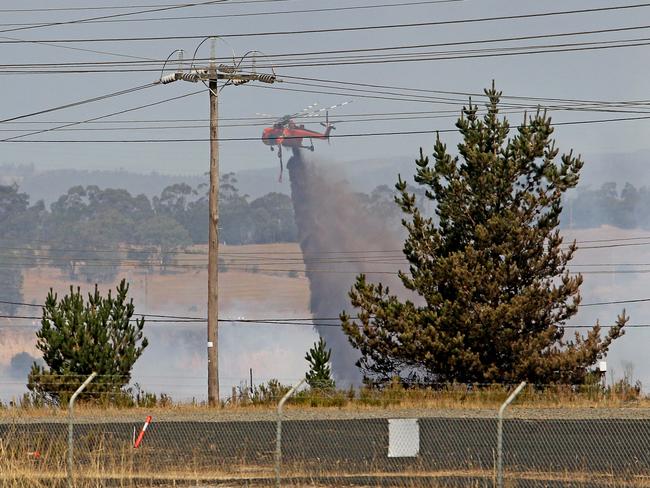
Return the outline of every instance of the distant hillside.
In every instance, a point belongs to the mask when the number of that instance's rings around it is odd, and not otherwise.
[[[32,201],[42,199],[49,204],[74,185],[96,185],[102,188],[124,188],[134,195],[143,193],[149,197],[160,193],[163,188],[174,183],[185,182],[193,186],[207,181],[206,176],[197,174],[177,175],[154,173],[145,174],[128,172],[124,170],[104,171],[79,170],[73,169],[39,171],[32,165],[1,165],[0,170],[0,185],[15,182],[32,197]],[[391,186],[396,182],[398,173],[410,183],[415,169],[414,155],[350,161],[341,163],[326,160],[318,161],[328,173],[348,182],[355,191],[368,192],[379,185],[384,184]],[[650,185],[650,175],[647,151],[638,152],[586,155],[579,187],[597,187],[606,182],[616,182],[620,187],[626,182],[633,182],[637,187]],[[282,183],[278,182],[279,170],[275,165],[266,168],[237,171],[238,188],[242,194],[248,194],[253,200],[270,192],[291,193],[287,174]]]
[[[32,202],[44,200],[48,205],[67,192],[69,188],[79,185],[96,185],[102,188],[118,188],[125,189],[134,195],[144,194],[150,198],[159,194],[166,187],[176,183],[185,182],[193,186],[205,181],[205,177],[200,175],[168,175],[156,173],[143,174],[130,172],[123,170],[106,171],[69,169],[51,170],[39,172],[32,166],[2,165],[0,169],[0,184],[6,184],[17,183],[22,191],[30,195]]]
[[[325,160],[316,160],[316,164],[322,165],[324,170],[336,179],[347,181],[351,187],[355,191],[368,193],[379,185],[386,184],[392,186],[397,180],[397,174],[412,175],[415,166],[412,158],[403,156],[392,158],[359,160],[341,163],[335,163]],[[279,170],[276,166],[268,168],[245,170],[236,173],[240,192],[255,198],[270,192],[290,193],[290,186],[288,176],[285,172],[282,183],[278,182]]]
[[[150,198],[158,194],[167,186],[181,182],[194,186],[207,181],[207,176],[193,174],[183,175],[173,175],[154,173],[145,174],[129,172],[125,170],[99,171],[67,169],[39,171],[31,165],[1,165],[0,170],[0,184],[18,183],[21,190],[29,194],[32,202],[43,199],[48,205],[74,185],[96,185],[102,188],[122,188],[134,195],[143,193]],[[393,185],[399,172],[408,173],[413,171],[412,158],[402,158],[378,160],[364,160],[333,164],[327,160],[322,162],[327,170],[342,180],[346,180],[355,191],[369,192],[378,185],[385,184]],[[253,200],[270,192],[290,193],[288,175],[285,174],[282,183],[278,182],[279,171],[277,167],[273,167],[240,171],[236,175],[238,181],[237,186],[242,194],[248,194]]]

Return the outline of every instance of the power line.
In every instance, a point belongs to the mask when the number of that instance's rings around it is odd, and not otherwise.
[[[636,40],[606,41],[600,41],[601,44],[606,42],[619,44],[593,46],[588,44],[595,44],[593,43],[573,43],[571,47],[564,47],[550,45],[547,47],[542,46],[526,51],[527,47],[509,48],[495,48],[493,53],[463,54],[455,54],[447,55],[443,52],[433,55],[422,55],[416,58],[412,57],[407,59],[393,58],[388,59],[333,61],[329,62],[308,62],[289,64],[280,64],[272,67],[277,68],[320,67],[350,65],[359,65],[414,62],[455,60],[528,55],[575,52],[614,49],[634,47],[641,47],[650,45],[650,38],[643,38]],[[511,52],[514,49],[519,49],[519,51]]]
[[[86,24],[107,23],[144,22],[166,21],[189,20],[200,20],[216,18],[230,18],[264,16],[289,15],[307,13],[320,13],[359,10],[426,5],[461,2],[466,0],[420,0],[397,3],[390,3],[367,5],[356,5],[352,6],[287,10],[281,11],[275,10],[255,12],[220,14],[181,16],[154,17],[131,19],[114,19],[109,16],[105,18],[101,17],[94,20],[89,20],[65,22],[61,24],[52,24],[44,23],[40,24],[28,23],[16,23],[0,24],[0,27],[14,27],[28,26],[28,28],[46,27],[52,25],[62,25],[68,23],[75,23],[82,22]],[[122,15],[131,15],[138,14],[143,12],[124,14]]]
[[[649,236],[629,237],[615,238],[603,239],[599,239],[585,240],[575,241],[578,243],[600,243],[604,242],[623,241],[646,240],[650,240],[650,235]]]
[[[210,5],[220,3],[226,2],[229,0],[207,0],[207,1],[188,3],[171,6],[163,7],[150,8],[133,12],[120,13],[73,20],[51,22],[43,24],[33,24],[26,26],[17,27],[9,29],[0,30],[1,33],[39,29],[40,28],[67,25],[92,22],[102,20],[143,14],[180,9],[198,6]]]
[[[87,140],[73,139],[39,140],[30,139],[14,140],[5,140],[0,142],[17,143],[134,143],[172,143],[205,142],[211,140],[208,138],[161,138],[159,139],[85,139]],[[457,129],[430,129],[426,130],[398,131],[369,132],[361,133],[335,134],[330,135],[330,138],[346,138],[411,135],[419,135],[457,132]],[[555,126],[582,125],[591,124],[634,121],[650,119],[650,116],[626,117],[602,119],[595,119],[578,121],[556,122],[550,125]],[[214,140],[221,142],[234,142],[257,141],[260,137],[220,137]],[[303,137],[286,136],[284,140],[303,138]],[[620,247],[614,246],[603,246],[605,247]]]
[[[608,244],[589,246],[581,246],[578,248],[582,250],[597,249],[602,249],[622,247],[628,247],[645,246],[650,245],[650,242],[643,242],[639,243],[635,242],[627,242],[629,243],[613,244]]]
[[[314,320],[311,322],[304,322],[293,319],[219,319],[219,322],[225,325],[230,325],[269,326],[290,326],[322,328],[327,327],[332,327],[341,328],[341,323],[323,322],[317,322],[324,319],[313,318],[304,320]],[[172,326],[181,324],[185,327],[192,325],[201,325],[208,320],[203,318],[203,321],[192,321],[150,320],[145,319],[145,325],[165,325]],[[33,324],[2,324],[0,329],[7,328],[37,328],[41,325]],[[42,317],[23,316],[13,315],[0,315],[0,319],[24,319],[42,320]],[[587,328],[592,329],[595,325],[571,324],[557,326],[566,329],[574,329]],[[632,328],[650,328],[650,324],[626,324],[623,329]],[[600,324],[600,328],[608,328],[615,327],[615,325],[604,325]],[[358,320],[358,317],[349,317],[353,320]],[[337,318],[334,320],[341,320]]]
[[[0,249],[26,251],[68,253],[120,253],[169,255],[186,254],[192,256],[207,256],[207,251],[183,250],[171,250],[147,249],[128,247],[122,247],[108,248],[104,247],[94,248],[78,248],[26,247],[22,245],[18,247],[0,245]],[[344,256],[364,254],[376,255],[381,254],[402,254],[404,249],[389,249],[377,250],[357,249],[359,250],[329,251],[308,252],[306,256]],[[294,256],[299,257],[305,254],[301,251],[278,251],[274,250],[254,251],[226,251],[219,253],[225,256],[237,257],[262,256]],[[626,237],[604,239],[576,240],[576,244],[599,243],[625,241],[648,240],[650,236]],[[30,242],[39,242],[47,245],[52,243],[61,244],[61,242],[47,240],[31,239]],[[644,245],[650,245],[650,242],[645,242]]]
[[[227,254],[221,266],[246,268],[250,266],[276,266],[296,264],[301,265],[326,264],[389,264],[402,266],[409,263],[400,251],[382,253],[375,256],[362,256],[358,257],[341,254],[325,255],[321,257],[301,254],[295,257],[282,257],[259,254],[247,255]],[[156,267],[160,266],[179,267],[189,266],[200,268],[206,263],[206,256],[187,253],[189,257],[179,258],[172,262],[161,264],[160,259],[155,257],[142,259],[124,258],[99,258],[80,255],[74,256],[48,256],[12,253],[8,255],[0,255],[0,259],[9,258],[13,260],[9,265],[18,266],[43,264],[48,265],[60,265],[69,263],[73,261],[80,264],[97,263],[104,263],[110,265],[131,265],[141,267]],[[567,268],[588,268],[650,266],[650,263],[568,263]],[[649,269],[628,269],[624,270],[584,271],[580,273],[604,274],[649,273]],[[275,268],[262,268],[266,271],[275,271]],[[159,253],[149,252],[147,254],[157,255]],[[295,269],[301,273],[304,269]],[[18,262],[19,258],[27,261]],[[181,250],[174,254],[182,254]],[[84,251],[92,254],[94,251]]]
[[[110,56],[119,57],[144,61],[151,61],[151,58],[147,58],[121,53],[111,52],[103,50],[95,50],[93,49],[62,45],[51,43],[34,40],[27,40],[14,37],[0,36],[0,39],[3,39],[13,41],[18,41],[26,43],[46,46],[55,48],[75,51],[80,52],[85,52]]]
[[[26,247],[23,245],[19,247],[10,247],[0,245],[0,249],[21,250],[29,251],[33,250],[37,251],[58,252],[86,252],[99,253],[106,252],[151,253],[152,251],[140,248],[126,247],[107,248],[103,247],[95,248],[66,248],[36,247]],[[402,253],[403,249],[393,249],[373,250],[360,249],[356,250],[336,251],[321,251],[307,253],[310,255],[346,255],[365,254],[388,253]],[[303,255],[303,251],[287,251],[266,250],[262,251],[224,251],[220,254],[236,256],[265,255],[271,256],[278,255],[295,255],[299,256]],[[639,237],[625,237],[604,239],[576,240],[576,244],[601,243],[624,241],[649,240],[650,236],[641,236]],[[165,255],[171,254],[207,255],[205,251],[152,250],[157,253]],[[40,242],[46,245],[54,243],[61,244],[61,242],[48,240],[36,239],[31,239],[30,242]],[[649,242],[642,244],[650,244]]]
[[[346,123],[350,121],[356,122],[360,121],[409,120],[407,119],[446,117],[450,116],[457,117],[459,113],[458,109],[409,111],[397,112],[377,112],[342,114],[338,114],[336,118],[340,120],[336,123]],[[188,124],[195,123],[208,123],[207,119],[176,119],[163,118],[159,119],[121,119],[108,121],[106,120],[86,122],[90,125],[102,125],[103,127],[93,130],[111,130],[113,127],[106,127],[107,124],[150,124],[184,123]],[[220,120],[249,122],[245,124],[234,124],[231,126],[246,126],[269,125],[275,118],[266,116],[264,117],[224,117]],[[75,121],[49,120],[51,121],[18,121],[9,124],[12,125],[70,124]],[[203,128],[205,125],[176,125],[174,126],[161,126],[165,128]],[[315,118],[296,117],[292,120],[304,122],[313,122]],[[500,114],[517,114],[524,113],[524,110],[511,111],[505,110]],[[143,129],[155,129],[162,128],[158,125],[153,125],[139,128]],[[11,129],[17,131],[26,131],[30,129]],[[133,125],[126,125],[125,129],[133,128]],[[601,111],[594,107],[593,111]],[[404,118],[392,116],[405,116]],[[9,132],[10,129],[2,129]],[[481,108],[478,113],[482,113]]]
[[[588,264],[584,263],[577,264],[569,264],[570,267],[610,267],[615,266],[613,267],[619,266],[623,267],[632,266],[650,266],[650,263],[592,263]]]
[[[446,93],[439,90],[427,90],[404,87],[392,87],[385,85],[377,85],[327,80],[317,83],[301,81],[285,82],[289,85],[294,85],[339,90],[335,92],[328,92],[323,90],[315,91],[309,93],[329,94],[391,100],[435,103],[453,105],[464,104],[467,100],[446,96],[432,96],[427,93]],[[645,108],[650,107],[650,100],[593,101],[579,100],[544,99],[540,97],[530,97],[531,102],[534,98],[535,104],[529,104],[509,102],[503,102],[502,107],[509,108],[534,109],[539,107],[539,101],[556,102],[561,104],[550,104],[543,106],[551,110],[600,111],[622,113],[648,113],[648,110],[629,110],[639,106]],[[269,117],[259,118],[246,117],[238,120],[269,120]],[[457,113],[456,110],[439,111],[425,113]],[[485,95],[467,94],[467,96],[473,96],[484,97]],[[338,85],[351,85],[344,88],[330,85]],[[520,100],[526,100],[526,97],[516,97]],[[309,79],[297,77],[287,77],[297,79]],[[285,88],[283,90],[297,90],[299,89]],[[417,92],[415,93],[400,93],[400,91],[407,92]],[[353,88],[359,85],[363,88]],[[386,91],[391,89],[399,91]],[[514,97],[503,97],[505,99]]]
[[[392,46],[381,48],[355,49],[332,51],[338,55],[325,56],[328,52],[309,54],[296,53],[292,54],[278,54],[263,58],[268,63],[258,67],[268,67],[272,66],[277,69],[288,67],[301,67],[324,66],[343,64],[372,64],[373,60],[399,62],[404,62],[428,60],[442,60],[463,59],[475,57],[486,57],[553,52],[565,52],[574,50],[605,49],[616,47],[632,47],[649,40],[646,36],[641,38],[612,39],[585,41],[578,41],[550,44],[527,44],[519,46],[501,46],[476,49],[425,51],[419,51],[424,47],[451,46],[456,45],[511,41],[517,38],[504,38],[464,41],[426,45],[402,46]],[[580,33],[565,33],[533,36],[524,36],[519,39],[530,39],[565,36],[574,36]],[[385,51],[399,50],[403,51],[407,49],[419,49],[414,52],[385,53]],[[364,53],[382,51],[378,54],[366,54]],[[356,54],[339,55],[348,52]],[[581,48],[585,49],[563,49],[566,48]],[[628,44],[623,46],[616,46],[624,43]]]
[[[183,5],[178,3],[172,4],[168,3],[166,4],[132,5],[110,5],[94,6],[72,7],[57,7],[35,8],[13,9],[0,9],[0,13],[27,13],[42,12],[65,11],[80,11],[103,10],[130,10],[139,8],[176,7]],[[242,4],[270,3],[273,2],[285,2],[291,0],[229,0],[227,5]]]
[[[0,120],[0,123],[4,123],[22,119],[69,108],[74,107],[107,99],[135,92],[155,86],[154,82],[143,85],[95,97],[50,108],[17,116],[14,116],[6,119]]]
[[[362,88],[343,88],[317,83],[295,82],[288,82],[286,84],[339,90],[335,92],[320,90],[310,90],[290,88],[279,88],[286,91],[299,91],[322,94],[331,94],[339,96],[353,96],[363,98],[418,102],[436,103],[456,105],[466,101],[448,97],[435,97],[409,93],[408,94],[386,91],[387,85],[375,85],[355,83],[347,83],[354,86],[367,86],[379,89],[378,91]],[[637,105],[644,107],[650,107],[650,100],[632,101],[580,101],[576,100],[574,105],[549,105],[545,107],[551,110],[599,111],[621,113],[649,113],[645,110],[622,110],[617,107],[633,107]],[[536,109],[539,105],[506,102],[502,105],[507,108]],[[395,90],[435,93],[437,91],[400,87],[394,87]],[[419,113],[457,113],[457,110],[442,110],[426,112],[415,112]],[[269,120],[269,118],[255,118],[247,117],[238,120]],[[345,82],[336,82],[327,80],[327,83],[345,84]],[[507,113],[521,113],[519,112],[503,112]],[[349,117],[342,114],[342,118]],[[385,96],[386,94],[396,96]]]
[[[264,61],[291,57],[310,57],[333,54],[374,52],[437,47],[446,47],[464,45],[494,43],[562,37],[567,37],[650,29],[650,25],[640,25],[615,28],[534,35],[499,38],[490,38],[486,39],[423,44],[388,46],[373,48],[363,48],[336,50],[267,54],[263,56]],[[106,61],[84,62],[54,62],[48,63],[8,64],[0,65],[3,68],[37,67],[106,66],[127,66],[136,64],[143,65],[153,64],[157,66],[161,65],[165,59],[137,58],[139,61]],[[290,78],[307,80],[311,78],[289,77]],[[445,93],[466,94],[461,92],[440,92]],[[195,61],[210,61],[203,58],[199,58]],[[622,40],[600,41],[601,42],[617,42]],[[424,91],[438,92],[435,90],[417,90]],[[485,96],[482,93],[475,96]]]
[[[25,129],[0,129],[0,132],[11,133],[20,133],[19,135],[2,140],[0,142],[52,131],[67,132],[101,132],[140,131],[185,130],[204,129],[208,127],[207,123],[196,125],[162,125],[140,126],[129,125],[114,127],[73,127],[82,124],[91,124],[102,119],[118,115],[115,111],[114,113],[74,122],[69,122],[47,129],[30,132]],[[347,119],[342,116],[338,117],[344,120],[338,120],[336,125],[364,122],[373,123],[395,121],[433,120],[438,119],[457,118],[458,110],[440,111],[441,112],[431,111],[426,115],[404,116],[400,117],[392,116],[383,117],[351,118]],[[223,128],[233,128],[244,127],[251,128],[268,126],[271,122],[224,123],[219,126]],[[504,115],[520,115],[527,112],[523,110],[506,110],[499,112]],[[620,112],[616,110],[584,108],[584,111],[605,112],[612,112],[616,113]],[[624,113],[631,113],[650,114],[648,111],[624,111]],[[138,109],[138,107],[120,112],[123,113]],[[313,122],[313,119],[304,119],[305,122]],[[109,121],[104,123],[116,124],[117,122]],[[297,117],[294,121],[303,121]],[[568,107],[562,110],[573,110]]]
[[[604,306],[605,305],[626,304],[635,303],[650,302],[650,298],[644,298],[640,299],[633,299],[625,300],[607,301],[597,302],[582,304],[579,305],[579,307]]]
[[[401,132],[388,133],[344,134],[333,135],[330,137],[353,137],[383,135],[397,134],[401,135],[431,133],[437,131],[403,131]],[[598,123],[631,120],[641,120],[648,117],[635,117],[633,118],[624,118],[584,121],[557,123],[553,125],[583,124],[584,123]],[[192,142],[203,141],[206,139],[142,139],[138,140],[120,140],[116,142]],[[379,95],[366,95],[355,93],[351,95],[366,98],[381,98],[396,99],[404,101],[419,101],[414,99],[410,100],[403,97],[383,97]],[[275,88],[282,90],[316,93],[329,93],[337,95],[349,95],[348,93],[334,92],[328,92],[311,90],[284,88]],[[6,139],[0,142],[23,142],[16,140],[12,140],[35,134],[56,130],[56,128],[51,128]],[[125,111],[116,112],[87,120],[92,121],[124,113],[133,110],[130,109]],[[246,138],[219,138],[223,141],[230,140],[249,141],[258,139],[256,138]],[[55,141],[58,142],[114,142],[109,140],[98,140],[94,141],[90,140],[82,141],[77,140],[71,141]],[[57,128],[68,127],[72,125],[77,125],[84,122],[66,124]],[[30,142],[56,142],[54,141],[36,141],[30,140]],[[452,129],[446,130],[443,129],[436,132],[448,132]],[[137,107],[136,109],[143,108],[152,104]],[[29,114],[17,118],[21,118],[33,115]]]
[[[372,48],[361,48],[336,50],[267,54],[263,59],[279,59],[287,57],[306,56],[317,56],[328,54],[361,53],[367,52],[388,51],[410,49],[417,49],[437,47],[448,47],[478,44],[486,44],[528,40],[533,40],[562,37],[570,37],[609,33],[643,30],[650,28],[649,25],[631,26],[603,29],[597,29],[581,31],[573,31],[557,33],[504,37],[457,41],[452,41],[433,43],[404,45],[404,44]],[[445,93],[452,93],[459,94],[459,92],[442,92]],[[477,94],[483,96],[483,94]]]
[[[413,88],[409,87],[371,83],[363,83],[319,78],[292,76],[286,74],[282,74],[282,78],[333,84],[349,85],[370,88],[388,89],[432,93],[470,97],[487,98],[484,93],[458,91]],[[627,101],[623,100],[619,101],[614,101],[583,99],[563,98],[514,95],[509,95],[503,94],[501,98],[505,99],[528,100],[538,102],[551,102],[585,104],[628,104],[647,103],[647,100]]]
[[[40,248],[0,246],[1,249],[31,251],[42,252],[40,251],[71,253],[118,253],[123,252],[137,254],[149,254],[153,253],[161,255],[187,254],[193,256],[207,256],[207,251],[169,250],[160,250],[156,249],[150,250],[139,248],[87,248],[83,249],[75,248]],[[338,256],[343,256],[363,254],[371,254],[402,253],[402,249],[395,249],[391,250],[358,250],[336,251],[326,251],[310,252],[306,254],[309,256],[315,255]],[[303,256],[303,251],[267,251],[223,251],[219,254],[226,256],[272,256],[279,255],[281,256],[290,255]],[[35,239],[34,242],[43,242],[47,243],[54,241],[40,240]]]
[[[233,257],[225,258],[222,265],[235,266],[240,266],[260,264],[266,266],[296,264],[302,265],[317,264],[407,264],[403,256],[381,255],[377,257],[368,256],[356,257],[337,256],[312,258],[308,256],[293,258],[253,256]],[[155,258],[147,258],[142,260],[115,258],[107,258],[55,256],[40,256],[12,254],[8,255],[0,255],[0,259],[9,258],[13,260],[10,264],[38,263],[47,262],[44,264],[51,263],[65,264],[72,261],[84,263],[134,264],[140,266],[161,266],[160,260]],[[199,256],[195,259],[181,258],[173,262],[161,265],[202,265],[206,263],[207,256]],[[28,260],[21,263],[17,263],[16,259]]]
[[[602,50],[641,47],[650,45],[650,38],[581,42],[550,45],[505,47],[477,50],[455,51],[441,51],[433,53],[414,53],[387,55],[371,55],[363,57],[342,57],[329,61],[320,59],[281,64],[258,65],[257,68],[279,69],[307,67],[321,67],[351,65],[386,64],[434,61],[442,61],[542,54],[547,54]],[[39,74],[105,74],[128,73],[159,72],[157,67],[114,67],[97,69],[89,68],[65,69],[0,69],[0,74],[4,75]],[[243,68],[253,68],[247,65]]]
[[[345,96],[361,96],[365,98],[376,98],[372,96],[358,95],[359,94],[381,95],[381,98],[392,99],[392,97],[385,97],[385,95],[393,95],[401,97],[413,97],[405,101],[424,101],[432,103],[456,106],[460,104],[466,105],[468,100],[446,96],[435,96],[420,94],[423,90],[401,87],[392,88],[386,85],[359,84],[342,82],[338,84],[357,86],[357,85],[366,85],[362,88],[352,88],[348,86],[342,88],[332,83],[327,84],[306,82],[293,82],[285,80],[285,84],[339,90],[347,90]],[[607,111],[628,113],[629,111],[619,109],[640,106],[646,108],[650,107],[650,99],[633,101],[598,101],[590,102],[585,100],[571,102],[565,101],[555,104],[548,100],[548,104],[540,105],[540,100],[535,100],[535,103],[518,103],[503,101],[499,106],[512,109],[536,109],[541,107],[550,110],[585,111]],[[445,112],[458,114],[458,109]],[[472,93],[467,97],[474,97]],[[648,113],[646,110],[639,113]],[[523,100],[523,96],[518,99]],[[486,97],[483,93],[482,98]],[[393,90],[399,91],[386,91]]]
[[[218,34],[222,38],[276,36],[308,34],[380,30],[449,25],[523,19],[551,17],[568,15],[628,10],[650,7],[650,3],[637,3],[639,4],[621,5],[604,7],[524,14],[438,21],[392,24],[361,26],[284,31],[251,32],[247,33]],[[155,36],[121,37],[73,38],[40,40],[40,42],[63,43],[117,42],[176,40],[205,39],[215,34],[204,34],[206,35],[176,36]],[[0,41],[0,43],[18,43],[30,41]]]
[[[143,109],[181,99],[189,97],[203,92],[203,90],[192,92],[174,97],[170,97],[165,99],[114,112],[95,117],[81,121],[66,124],[14,136],[0,140],[0,142],[17,142],[20,138],[49,132],[89,122],[91,122]],[[154,85],[149,85],[146,87],[153,86]]]

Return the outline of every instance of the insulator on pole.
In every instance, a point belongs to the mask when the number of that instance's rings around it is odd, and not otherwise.
[[[232,84],[236,86],[244,84],[249,82],[251,80],[239,78],[235,78],[231,80]]]
[[[229,65],[221,64],[217,66],[218,71],[219,71],[223,73],[234,73],[237,71],[236,67]]]
[[[168,84],[177,80],[177,73],[171,73],[173,74],[166,75],[160,78],[161,79],[157,82],[163,84]]]
[[[257,74],[257,80],[258,80],[265,83],[274,83],[277,77],[273,74]]]
[[[193,82],[195,83],[198,82],[200,78],[199,74],[195,72],[190,72],[192,73],[180,73],[178,77],[184,81]]]

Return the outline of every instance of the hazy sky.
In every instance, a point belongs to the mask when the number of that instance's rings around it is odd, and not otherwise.
[[[281,11],[372,5],[378,2],[363,0],[317,2],[313,0],[236,1],[116,18],[112,22],[55,26],[7,32],[20,26],[5,25],[64,21],[136,11],[132,10],[104,10],[4,13],[0,17],[0,35],[15,39],[40,40],[110,37],[211,35],[437,21],[625,5],[631,2],[595,0],[543,1],[470,0],[367,9],[271,15]],[[479,92],[494,79],[505,94],[533,96],[609,100],[635,100],[647,98],[648,46],[619,49],[422,62],[288,68],[277,69],[283,75],[427,89]],[[526,19],[353,32],[230,38],[217,44],[218,56],[228,58],[255,49],[271,54],[473,40],[648,25],[650,7],[626,10]],[[202,173],[208,168],[208,142],[103,144],[91,143],[3,143],[0,163],[33,163],[40,169],[71,167],[91,169],[123,168],[135,171],[177,173]],[[349,95],[314,94],[264,88],[252,85],[225,88],[221,93],[222,137],[258,137],[262,127],[225,127],[231,117],[254,117],[257,112],[280,114],[297,111],[315,101],[327,106],[348,99],[355,101],[337,113],[352,114],[460,109],[460,102],[445,104],[361,98],[344,86]],[[2,74],[0,101],[2,119],[146,84],[160,75],[153,72],[82,74]],[[61,44],[0,44],[2,64],[138,60],[70,49],[86,49],[151,59],[163,59],[175,49],[182,48],[189,59],[201,39],[146,42],[116,42]],[[585,155],[646,149],[649,121],[642,121],[560,127],[556,133],[561,148],[573,147]],[[431,149],[433,137],[428,135],[333,139],[332,144],[317,143],[317,150],[325,160],[346,160],[416,154],[419,146]],[[76,122],[195,91],[203,86],[180,82],[22,120]],[[26,138],[48,140],[198,138],[207,137],[207,127],[189,129],[60,131]],[[202,119],[191,125],[206,125],[208,113],[207,92],[105,120]],[[277,165],[277,158],[258,141],[246,142],[221,142],[221,164],[224,171]],[[340,123],[336,134],[453,128],[453,117],[402,121]],[[514,42],[497,46],[546,45],[566,42],[642,38],[649,34],[644,30],[626,32]],[[88,2],[77,0],[4,0],[1,9],[89,6]],[[556,112],[555,121],[607,118],[609,113]],[[6,131],[43,129],[49,124],[0,124],[2,138],[20,133]],[[125,123],[84,125],[75,128],[125,128]],[[91,5],[128,6],[124,0],[102,0]],[[136,22],[131,20],[186,16],[200,18]],[[432,48],[427,50],[482,49],[485,45]],[[238,17],[212,17],[208,16],[265,12],[269,14]],[[278,88],[323,90],[295,85],[277,84]],[[209,56],[209,43],[203,44],[198,56]],[[161,2],[142,0],[137,5],[150,6]],[[387,0],[380,3],[403,3],[407,0]],[[446,141],[455,142],[454,135],[445,134]],[[128,127],[152,127],[141,122]]]

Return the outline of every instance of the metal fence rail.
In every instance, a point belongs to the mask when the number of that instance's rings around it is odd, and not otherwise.
[[[140,432],[147,410],[97,410],[79,406],[75,412],[74,439],[74,485],[80,487],[114,484],[133,486],[171,486],[178,484],[266,487],[277,482],[276,466],[281,466],[281,486],[328,486],[489,487],[498,486],[498,416],[496,408],[438,408],[392,405],[352,405],[322,408],[289,403],[282,415],[281,440],[281,465],[276,464],[278,423],[277,406],[216,409],[185,407],[156,411],[139,449],[133,447],[134,434]],[[577,487],[650,486],[650,408],[521,408],[514,405],[505,412],[503,427],[503,487]],[[0,410],[0,486],[65,485],[67,450],[67,420],[61,412],[40,413]]]

